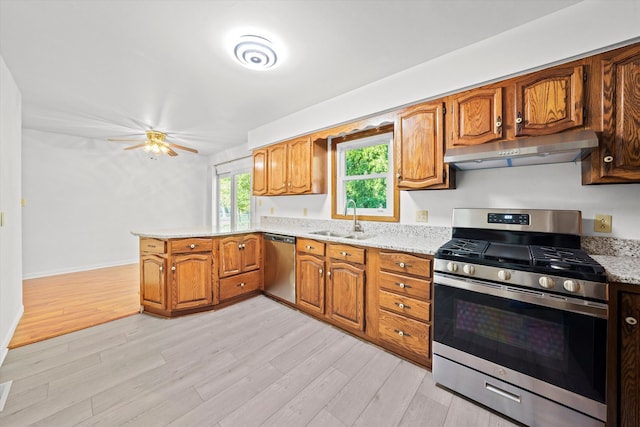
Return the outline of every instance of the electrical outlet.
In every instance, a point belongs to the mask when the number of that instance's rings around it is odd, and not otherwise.
[[[270,210],[270,215],[273,215],[274,213],[274,207],[271,207]]]
[[[258,206],[261,207],[262,205],[262,199],[260,198],[258,198]]]
[[[308,213],[308,211],[306,207],[304,208],[303,209],[303,216],[306,217]]]
[[[417,211],[416,212],[416,222],[421,222],[425,223],[428,222],[428,210],[419,210]]]
[[[603,214],[596,214],[594,222],[594,231],[604,233],[612,233],[612,216]]]

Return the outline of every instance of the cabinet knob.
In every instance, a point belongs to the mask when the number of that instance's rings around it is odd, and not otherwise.
[[[245,287],[246,283],[244,282],[242,282],[237,285],[238,286],[242,288]]]
[[[162,264],[159,268],[159,271],[162,272],[164,271],[164,267]]]
[[[402,337],[405,336],[409,337],[411,335],[401,330],[399,330],[395,329],[394,332],[396,332],[398,335]]]
[[[396,263],[402,268],[407,268],[411,267],[411,265],[407,263],[402,262],[398,262],[400,263]]]
[[[197,245],[196,244],[192,244],[188,246],[192,249],[195,249]]]
[[[606,163],[612,163],[614,159],[613,156],[609,155],[608,155],[604,157],[603,160]]]
[[[238,244],[238,249],[242,249],[242,245],[240,244]]]
[[[172,265],[171,270],[174,271],[176,270],[176,266],[174,265]]]
[[[411,286],[401,282],[396,282],[397,285],[402,289],[408,288],[407,289],[411,288]]]
[[[518,112],[515,120],[516,124],[516,133],[518,134],[522,132],[522,126],[523,120],[521,112]]]
[[[402,303],[394,303],[401,309],[410,309],[410,306],[408,306]]]
[[[327,274],[328,277],[331,278],[331,271],[328,271]]]
[[[341,255],[345,257],[349,256],[351,255],[347,252],[343,251],[339,253],[341,254]]]
[[[309,250],[313,249],[313,247],[309,245],[307,245],[306,244],[305,249]]]
[[[501,132],[502,125],[502,121],[501,116],[498,116],[497,120],[495,124],[496,128],[496,132],[499,133]]]
[[[632,326],[636,326],[638,322],[638,321],[636,318],[629,316],[625,318],[625,322],[628,324]]]
[[[242,243],[241,248],[244,249],[245,249],[245,245],[246,244]]]
[[[319,273],[322,277],[323,271],[323,269],[319,269]]]

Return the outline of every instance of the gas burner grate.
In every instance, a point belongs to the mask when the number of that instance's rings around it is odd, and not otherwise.
[[[533,265],[543,267],[559,270],[565,270],[594,273],[600,274],[604,273],[604,268],[583,251],[579,249],[561,248],[542,246],[531,246],[531,250],[533,259]]]
[[[446,243],[439,248],[439,253],[449,255],[473,258],[480,258],[488,245],[488,242],[482,240],[478,240],[455,238]]]

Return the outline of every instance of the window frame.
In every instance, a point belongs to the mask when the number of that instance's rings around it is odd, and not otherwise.
[[[215,206],[214,217],[216,228],[222,227],[220,213],[221,204],[220,201],[220,180],[226,178],[230,178],[231,185],[230,194],[230,210],[231,208],[229,225],[230,231],[242,231],[251,229],[255,212],[254,197],[252,193],[252,187],[253,177],[250,169],[244,169],[244,168],[224,172],[216,174],[215,179]],[[250,179],[249,190],[249,195],[250,199],[249,206],[249,222],[247,228],[238,229],[239,217],[238,219],[237,196],[237,180],[239,175],[243,175],[248,174]]]
[[[332,179],[331,192],[331,215],[332,219],[342,219],[349,220],[353,219],[353,209],[351,208],[347,211],[347,215],[344,215],[345,198],[343,194],[343,179],[338,172],[346,170],[346,166],[344,162],[345,157],[340,154],[345,151],[340,149],[340,144],[347,143],[358,148],[375,145],[379,145],[381,141],[388,142],[389,150],[389,169],[386,174],[387,184],[387,207],[384,215],[375,215],[372,208],[366,209],[360,214],[361,210],[357,209],[357,216],[359,220],[386,222],[399,222],[400,214],[399,192],[395,176],[394,145],[393,124],[383,126],[358,132],[346,136],[331,138],[331,175]]]

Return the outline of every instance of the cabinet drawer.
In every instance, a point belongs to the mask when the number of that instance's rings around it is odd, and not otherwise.
[[[381,290],[379,293],[379,304],[381,308],[395,313],[413,318],[420,321],[426,322],[430,322],[430,303],[392,293],[386,292]]]
[[[427,279],[422,279],[410,277],[404,275],[380,271],[379,282],[380,288],[391,292],[406,296],[420,299],[425,301],[431,299],[431,281]]]
[[[428,358],[430,350],[430,325],[398,315],[391,313],[381,309],[379,313],[379,332],[381,340],[415,353],[422,355]]]
[[[415,275],[426,277],[431,277],[431,259],[418,257],[410,254],[395,252],[380,252],[380,269]]]
[[[219,296],[220,302],[242,294],[248,293],[259,289],[260,285],[261,270],[240,274],[220,280]]]
[[[328,244],[327,247],[327,255],[331,258],[338,259],[354,263],[363,264],[365,263],[365,249],[361,248],[354,247],[349,245],[335,244]]]
[[[140,251],[147,253],[156,253],[160,254],[162,253],[166,253],[166,241],[161,240],[157,239],[147,238],[140,238]]]
[[[213,246],[213,240],[210,238],[191,238],[187,239],[172,240],[170,243],[172,253],[183,253],[198,252],[211,251]]]
[[[303,252],[315,255],[321,256],[325,256],[325,243],[310,239],[298,238],[296,241],[296,250],[299,252]]]

